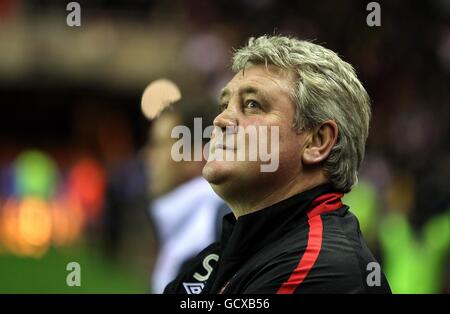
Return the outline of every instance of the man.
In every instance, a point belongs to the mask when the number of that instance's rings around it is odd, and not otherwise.
[[[361,235],[357,219],[341,201],[343,194],[349,192],[357,179],[357,171],[363,158],[370,120],[370,100],[351,65],[341,60],[334,52],[313,43],[280,36],[250,38],[247,46],[234,52],[232,67],[236,74],[220,93],[221,112],[214,121],[215,128],[211,141],[211,155],[202,172],[214,190],[230,207],[234,213],[224,216],[221,240],[209,246],[165,289],[166,293],[343,293],[390,293],[389,285]],[[246,129],[264,126],[279,133],[274,150],[280,160],[276,171],[261,172],[262,161],[214,158],[224,152],[236,155],[250,153],[236,140]],[[258,138],[258,144],[266,144],[272,141],[268,136]]]
[[[217,240],[217,236],[221,220],[224,214],[229,212],[228,208],[223,206],[223,202],[213,191],[201,174],[205,160],[196,160],[175,162],[171,155],[172,146],[177,140],[171,137],[171,130],[178,125],[185,126],[194,133],[194,118],[202,118],[205,124],[211,121],[216,111],[192,100],[193,101],[181,101],[174,103],[162,113],[151,125],[149,137],[147,167],[150,180],[150,194],[153,199],[149,211],[158,244],[157,256],[151,280],[152,293],[162,293],[166,285],[174,279],[185,263],[197,254],[206,246]]]

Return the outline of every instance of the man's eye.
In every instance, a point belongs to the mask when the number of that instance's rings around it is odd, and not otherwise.
[[[253,100],[249,100],[245,102],[245,107],[249,109],[260,109],[261,107],[261,105],[257,102]]]

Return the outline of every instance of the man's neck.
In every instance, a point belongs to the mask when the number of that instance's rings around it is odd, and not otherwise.
[[[237,220],[241,216],[266,208],[292,196],[311,189],[319,185],[327,182],[325,178],[321,177],[314,180],[307,180],[296,178],[280,188],[264,193],[259,193],[249,200],[247,192],[242,198],[238,197],[230,201],[226,200]]]

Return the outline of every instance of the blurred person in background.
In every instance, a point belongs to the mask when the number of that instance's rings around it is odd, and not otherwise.
[[[150,180],[149,187],[152,200],[149,210],[150,217],[153,223],[157,242],[157,255],[151,279],[151,288],[154,293],[162,293],[165,286],[173,280],[186,263],[205,247],[216,240],[220,230],[222,218],[229,210],[219,197],[215,194],[206,180],[201,177],[202,169],[206,161],[174,161],[171,155],[171,150],[177,139],[171,137],[173,127],[181,125],[187,127],[192,135],[194,134],[194,118],[201,118],[203,126],[211,125],[215,112],[215,106],[203,103],[194,101],[178,101],[166,108],[152,124],[149,131],[147,167]],[[207,144],[205,139],[203,144]]]

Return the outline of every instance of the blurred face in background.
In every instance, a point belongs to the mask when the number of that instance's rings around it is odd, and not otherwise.
[[[186,180],[185,162],[175,162],[171,157],[171,149],[176,140],[171,138],[171,134],[173,127],[180,124],[180,119],[176,114],[170,112],[162,114],[158,119],[154,120],[149,133],[149,142],[147,146],[147,150],[148,154],[146,160],[147,168],[150,181],[149,183],[150,193],[152,197],[158,197],[170,191]]]
[[[290,73],[275,66],[256,65],[248,67],[244,72],[238,72],[222,91],[220,99],[221,112],[214,121],[214,125],[222,130],[229,126],[239,126],[238,132],[250,126],[269,126],[266,138],[258,137],[258,145],[267,141],[268,150],[270,150],[270,126],[279,126],[279,146],[272,154],[278,154],[279,160],[278,169],[274,172],[261,172],[261,160],[249,161],[246,157],[246,161],[208,161],[203,170],[203,176],[209,181],[216,193],[230,203],[230,199],[236,201],[243,200],[262,193],[269,193],[276,188],[287,184],[296,178],[301,170],[302,134],[297,133],[293,125],[295,112],[295,107],[291,96],[291,92],[294,85],[293,77]],[[219,137],[213,134],[210,147],[211,154],[215,154],[221,148],[215,148]],[[244,148],[238,144],[233,151],[234,155],[241,149],[248,150],[249,144]],[[236,136],[236,134],[226,136]]]

